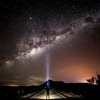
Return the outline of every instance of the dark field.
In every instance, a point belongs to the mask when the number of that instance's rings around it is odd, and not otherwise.
[[[71,83],[55,82],[50,80],[50,89],[57,92],[54,92],[61,95],[65,98],[63,99],[74,100],[90,100],[92,98],[94,100],[99,100],[100,98],[100,86],[98,85],[94,85],[86,83]],[[40,92],[44,90],[45,92],[45,89],[46,83],[43,84],[39,86],[18,86],[14,87],[8,86],[0,86],[0,97],[5,99],[8,100],[12,99],[15,100],[20,100],[18,99],[26,100],[35,99],[34,96],[38,94],[40,94]],[[63,98],[58,98],[61,99]],[[37,97],[38,99],[38,96]],[[34,98],[31,98],[32,97]]]

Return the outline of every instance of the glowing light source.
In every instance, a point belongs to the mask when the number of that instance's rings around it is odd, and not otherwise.
[[[46,80],[49,80],[50,76],[49,75],[50,63],[50,55],[48,53],[46,56]],[[49,87],[50,85],[49,81],[47,81],[46,86]]]

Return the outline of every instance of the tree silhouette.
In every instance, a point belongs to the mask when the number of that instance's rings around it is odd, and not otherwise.
[[[92,77],[89,79],[87,79],[87,82],[91,84],[95,84],[95,83],[99,85],[100,85],[100,75],[97,71],[96,73],[96,77]]]
[[[95,79],[95,77],[91,77],[91,79],[87,79],[87,82],[91,84],[95,84],[96,77]]]
[[[100,84],[100,75],[97,71],[96,74],[97,72],[97,77],[96,82],[99,86]]]

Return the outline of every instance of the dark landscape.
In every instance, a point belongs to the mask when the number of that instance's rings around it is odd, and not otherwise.
[[[64,99],[73,100],[90,100],[92,98],[94,100],[98,98],[99,100],[100,96],[99,95],[100,91],[100,87],[99,85],[95,85],[87,83],[65,83],[61,81],[56,81],[48,80],[50,83],[50,89],[52,89],[63,96],[64,96]],[[23,100],[30,100],[32,96],[34,96],[40,92],[44,89],[45,89],[46,83],[48,82],[45,82],[45,83],[39,86],[13,86],[15,87],[11,86],[0,86],[0,97],[1,97],[7,100],[11,99],[16,100],[22,99]],[[33,97],[32,99],[34,99]]]

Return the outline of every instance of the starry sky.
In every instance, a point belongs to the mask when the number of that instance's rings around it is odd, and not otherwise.
[[[1,0],[0,3],[0,85],[39,85],[48,79],[56,81],[62,81],[66,83],[79,82],[86,82],[86,79],[90,78],[96,75],[96,70],[99,74],[100,70],[100,4],[99,0],[94,1],[90,0]]]

